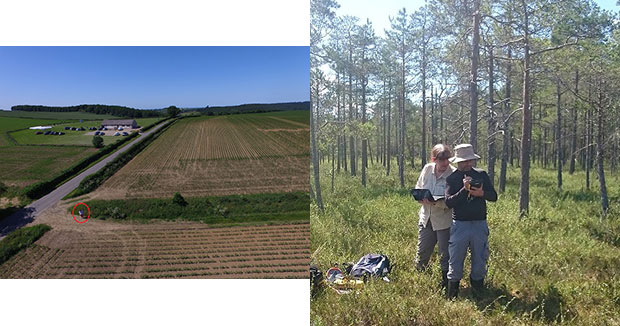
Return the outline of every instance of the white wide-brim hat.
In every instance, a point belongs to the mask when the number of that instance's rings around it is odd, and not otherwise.
[[[450,158],[449,161],[453,163],[456,163],[464,161],[481,159],[479,155],[475,154],[473,148],[471,144],[459,144],[461,145],[457,145],[454,149],[455,154],[454,157]]]

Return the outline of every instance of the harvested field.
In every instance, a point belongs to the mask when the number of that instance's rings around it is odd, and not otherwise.
[[[94,194],[94,198],[107,199],[168,197],[178,191],[187,196],[216,196],[234,194],[299,191],[307,191],[309,177],[308,166],[309,162],[308,125],[288,119],[284,116],[271,116],[267,114],[246,114],[229,116],[187,118],[178,122],[157,139],[146,149],[102,185]]]
[[[309,223],[297,224],[211,228],[203,224],[191,223],[171,224],[164,223],[144,225],[117,225],[113,228],[99,228],[95,233],[92,226],[54,229],[48,232],[31,247],[21,252],[0,266],[0,278],[306,278],[309,261]]]

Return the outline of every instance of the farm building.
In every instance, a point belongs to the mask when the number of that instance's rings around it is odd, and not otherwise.
[[[102,127],[113,128],[120,128],[118,127],[127,128],[131,128],[133,129],[138,127],[136,120],[104,120],[101,125]]]

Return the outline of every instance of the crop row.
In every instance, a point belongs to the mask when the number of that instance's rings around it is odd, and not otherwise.
[[[209,253],[202,253],[204,252],[180,254],[178,253],[154,255],[149,252],[145,252],[146,255],[134,256],[123,256],[122,259],[129,261],[137,261],[141,260],[148,261],[195,258],[200,259],[240,257],[250,256],[255,260],[269,259],[260,257],[265,256],[292,256],[301,255],[309,257],[309,249],[277,250],[272,251],[266,250],[250,250],[249,248],[245,248],[245,250],[241,250],[225,252]],[[95,258],[90,257],[86,258],[79,255],[72,256],[67,253],[62,261],[83,262],[93,262],[116,261],[122,258],[117,255],[96,255]]]
[[[258,231],[262,229],[265,229],[270,226],[265,226],[255,229],[255,231],[249,228],[245,229],[242,231],[225,231],[228,229],[222,228],[218,229],[208,228],[183,231],[176,231],[138,232],[119,232],[115,234],[121,237],[126,236],[134,236],[143,237],[151,239],[169,239],[174,240],[196,238],[202,238],[206,237],[213,238],[227,237],[225,238],[244,237],[283,237],[282,232],[291,233],[308,233],[309,231],[307,224],[305,226],[290,228],[279,227],[275,226],[265,231]],[[213,230],[223,230],[220,232]],[[205,232],[206,229],[210,232]]]
[[[133,161],[118,172],[103,185],[102,190],[108,192],[112,198],[170,197],[177,191],[182,188],[182,194],[190,197],[205,196],[214,196],[236,194],[287,192],[296,191],[307,191],[309,172],[308,168],[309,160],[308,156],[288,156],[290,157],[267,158],[251,160],[219,160],[197,161],[189,163],[183,168],[172,168],[158,167],[145,161],[143,166]],[[152,157],[151,161],[159,160]]]
[[[269,257],[261,257],[258,255],[249,255],[225,257],[222,259],[208,255],[182,256],[160,256],[140,258],[133,257],[121,258],[123,257],[103,258],[79,259],[63,259],[53,268],[57,268],[63,264],[91,264],[90,266],[97,264],[112,264],[128,266],[151,265],[189,264],[208,263],[219,262],[224,263],[253,261],[257,262],[279,260],[283,259],[292,260],[309,259],[309,254],[305,253],[303,254],[292,252],[294,253],[269,253]]]
[[[247,239],[216,239],[215,241],[207,239],[195,239],[189,240],[185,239],[183,242],[163,241],[152,241],[149,239],[133,239],[111,240],[98,240],[96,243],[97,246],[91,246],[91,244],[82,245],[78,243],[75,244],[84,248],[103,247],[111,249],[118,248],[131,247],[141,245],[152,247],[167,247],[174,248],[200,245],[208,247],[232,244],[240,245],[249,244],[283,245],[296,244],[309,240],[304,237],[292,237],[271,239],[267,238]]]
[[[144,263],[144,264],[125,262],[102,263],[90,264],[82,264],[78,263],[74,264],[68,263],[54,265],[49,267],[51,270],[66,269],[92,270],[104,268],[141,267],[146,267],[145,271],[165,270],[184,269],[191,269],[195,270],[202,269],[211,269],[215,270],[219,269],[238,268],[263,267],[286,266],[305,266],[309,264],[309,259],[304,257],[296,259],[291,257],[281,258],[283,257],[274,257],[273,259],[256,262],[249,259],[243,260],[226,260],[222,261],[214,260],[176,261],[153,263]],[[196,265],[193,267],[179,267],[179,266]]]
[[[75,251],[75,256],[81,256],[88,255],[100,257],[112,257],[121,254],[124,256],[132,256],[148,254],[149,255],[174,254],[182,255],[194,252],[204,254],[223,254],[227,252],[233,252],[237,251],[241,252],[246,251],[251,252],[272,251],[281,250],[279,251],[300,250],[307,249],[310,245],[306,243],[295,246],[264,246],[249,248],[241,248],[233,246],[228,246],[216,248],[207,248],[201,247],[172,249],[164,250],[155,250],[151,249],[147,250],[123,250],[121,253],[117,252],[110,252],[107,247],[93,248],[99,250],[83,250]],[[73,255],[73,253],[67,253],[67,255]],[[106,253],[101,253],[101,251],[108,252]],[[229,249],[227,250],[220,250],[222,249]]]

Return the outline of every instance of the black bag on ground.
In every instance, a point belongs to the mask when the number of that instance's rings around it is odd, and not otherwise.
[[[324,284],[323,274],[316,266],[312,265],[310,265],[310,281],[312,293],[320,289]]]
[[[367,254],[360,259],[352,268],[349,274],[355,277],[362,277],[371,276],[380,278],[384,277],[391,272],[390,260],[386,255],[380,254]]]

